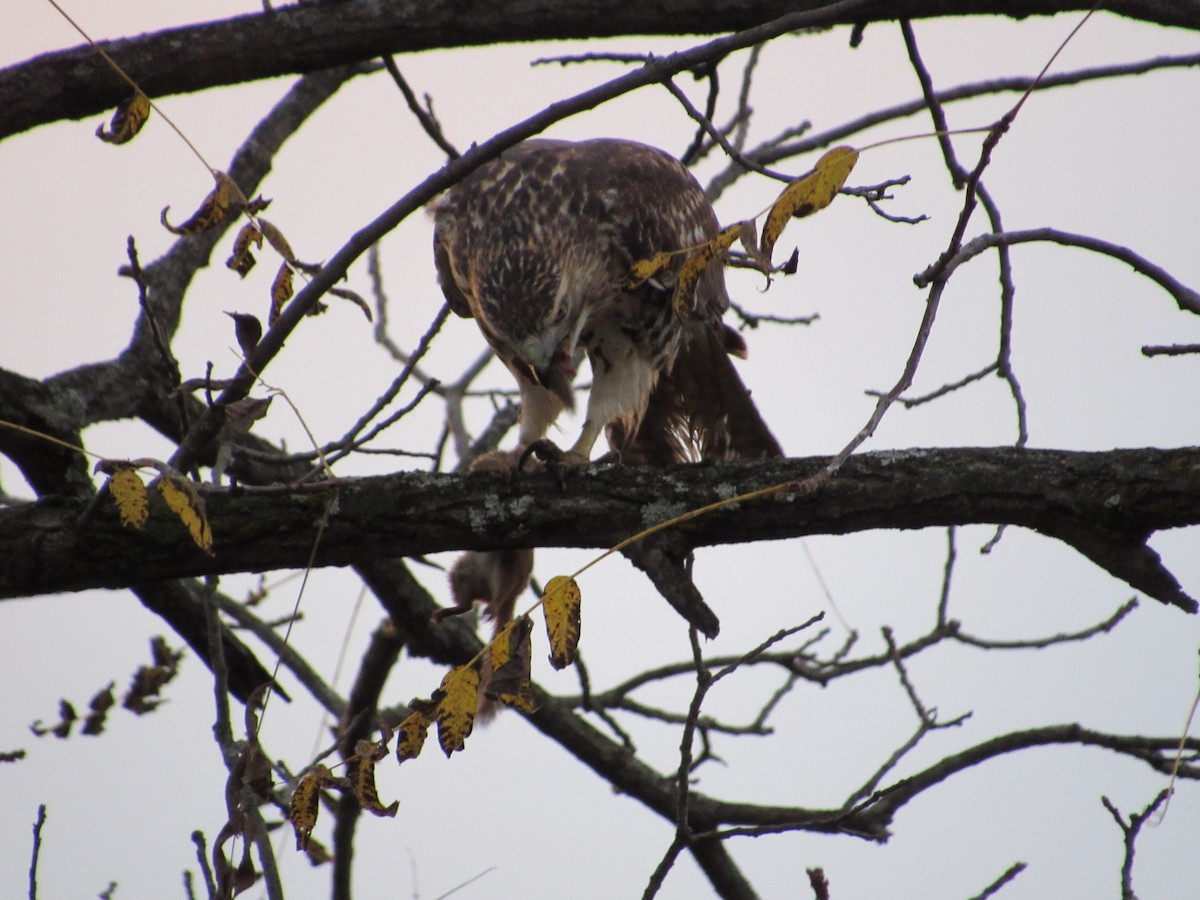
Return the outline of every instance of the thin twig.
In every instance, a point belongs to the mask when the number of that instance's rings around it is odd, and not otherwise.
[[[954,639],[962,643],[984,649],[1040,649],[1059,644],[1073,642],[1084,641],[1099,634],[1110,632],[1139,605],[1136,598],[1132,598],[1118,608],[1113,615],[1102,621],[1085,629],[1074,632],[1060,633],[1042,638],[1001,641],[982,639],[963,633],[960,629],[955,632]]]
[[[701,129],[709,134],[716,143],[720,145],[734,162],[748,170],[787,183],[793,179],[789,175],[766,168],[738,151],[703,112],[698,110],[682,90],[669,78],[664,78],[663,84],[693,119],[700,125]]]
[[[1106,796],[1101,796],[1101,801],[1123,832],[1124,838],[1125,850],[1121,873],[1121,892],[1122,900],[1137,900],[1133,887],[1133,870],[1136,840],[1142,827],[1153,815],[1157,808],[1167,800],[1171,792],[1170,787],[1162,790],[1150,804],[1140,813],[1131,813],[1127,823],[1117,808]]]
[[[37,817],[33,826],[33,835],[30,866],[29,871],[29,900],[37,900],[37,872],[42,844],[42,830],[47,817],[47,805],[43,803],[38,806]]]
[[[1160,57],[1124,64],[1082,69],[1044,77],[1038,80],[1028,77],[1010,77],[972,83],[938,91],[933,96],[940,105],[1001,93],[1023,93],[1072,86],[1088,81],[1139,75],[1170,68],[1190,68],[1200,66],[1200,53],[1176,56]],[[926,112],[928,108],[927,98],[921,97],[887,108],[875,110],[858,118],[824,131],[810,134],[799,140],[791,140],[809,132],[810,125],[794,126],[744,152],[747,157],[765,165],[825,148],[873,127]],[[711,180],[706,190],[713,201],[743,175],[745,170],[732,165]]]
[[[385,67],[401,91],[410,110],[417,119],[423,130],[446,155],[451,160],[458,158],[461,154],[446,138],[440,124],[433,113],[431,102],[427,94],[425,98],[426,103],[424,108],[419,102],[414,92],[398,69],[392,56],[388,54],[382,58]]]
[[[1200,315],[1200,292],[1185,285],[1164,269],[1126,247],[1094,237],[1062,231],[1054,228],[1046,227],[1026,230],[982,234],[965,243],[948,257],[944,266],[944,274],[948,274],[964,263],[993,247],[1034,242],[1046,242],[1077,247],[1111,257],[1127,264],[1137,272],[1155,282],[1172,296],[1181,310]],[[913,279],[921,286],[929,283],[935,275],[930,269]]]
[[[980,893],[974,896],[971,900],[985,900],[994,896],[1005,886],[1012,881],[1027,868],[1027,864],[1023,862],[1018,861],[1011,866],[994,881],[990,884]]]
[[[207,896],[210,900],[216,896],[216,884],[211,866],[208,857],[208,852],[204,833],[197,829],[192,832],[191,839],[196,849],[198,862],[205,884]]]

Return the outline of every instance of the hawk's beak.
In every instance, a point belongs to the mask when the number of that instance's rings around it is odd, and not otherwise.
[[[530,382],[547,390],[559,398],[563,403],[566,409],[574,410],[574,402],[572,382],[572,377],[559,366],[552,363],[546,366],[536,367],[531,365],[523,360],[513,360],[511,364],[515,372]]]
[[[537,383],[558,397],[567,409],[574,410],[574,400],[571,376],[561,366],[553,364],[543,367],[531,368]]]

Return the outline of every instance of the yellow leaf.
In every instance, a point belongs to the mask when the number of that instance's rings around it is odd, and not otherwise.
[[[109,478],[108,487],[117,506],[122,525],[140,528],[146,523],[149,514],[146,488],[137,472],[131,468],[118,468]]]
[[[692,300],[697,282],[714,258],[725,251],[737,240],[741,233],[741,223],[737,223],[722,230],[716,237],[702,245],[686,259],[678,274],[673,297],[673,306],[676,314],[682,316],[685,311],[693,306]]]
[[[574,579],[566,576],[555,576],[547,583],[543,596],[543,609],[551,651],[550,660],[555,669],[561,669],[573,663],[580,637],[581,619],[581,592]]]
[[[286,303],[293,295],[293,274],[289,264],[285,261],[280,267],[271,289],[271,307],[268,319],[268,325],[273,325]]]
[[[478,702],[479,674],[475,668],[468,666],[458,666],[450,671],[444,678],[439,689],[443,695],[436,712],[439,742],[447,757],[464,747],[466,739],[472,731]]]
[[[509,624],[494,639],[491,650],[491,675],[484,686],[484,694],[488,699],[497,700],[526,712],[533,712],[536,708],[531,683],[531,636],[533,624],[529,616],[522,616]]]
[[[831,149],[820,158],[812,171],[791,182],[783,191],[769,212],[763,227],[760,245],[762,255],[769,260],[774,246],[789,219],[805,217],[829,205],[845,183],[858,159],[858,151],[848,146],[840,146]]]
[[[247,199],[234,181],[226,173],[214,170],[213,174],[216,185],[192,217],[180,226],[172,226],[167,219],[168,207],[164,208],[160,216],[161,223],[171,232],[178,235],[192,235],[208,230],[225,219],[227,215],[236,215],[249,206]]]
[[[210,527],[206,517],[203,500],[189,481],[175,476],[160,476],[154,483],[168,506],[177,516],[187,529],[195,544],[207,554],[213,555],[212,548],[213,539]]]
[[[319,811],[320,790],[328,784],[332,777],[331,771],[325,765],[317,765],[300,780],[291,798],[288,817],[295,831],[297,850],[307,850],[311,833],[315,826]]]
[[[633,263],[624,281],[621,286],[625,288],[635,288],[650,279],[669,265],[673,254],[664,251],[660,251],[647,258],[639,260]]]
[[[151,107],[149,98],[138,91],[121,103],[114,111],[108,131],[102,123],[95,131],[97,137],[106,142],[119,145],[127,142],[137,135],[150,115]]]
[[[244,277],[251,271],[257,261],[251,251],[252,246],[261,247],[263,242],[263,234],[254,223],[247,223],[240,229],[235,241],[231,255],[226,262],[226,266]]]
[[[397,758],[398,764],[417,757],[422,750],[436,705],[429,701],[414,701],[410,705],[413,711],[398,726]]]
[[[399,804],[398,800],[386,807],[381,804],[374,782],[374,772],[375,762],[387,755],[387,749],[383,744],[361,739],[356,745],[356,754],[347,761],[347,773],[357,799],[362,809],[367,810],[379,816],[395,817]]]

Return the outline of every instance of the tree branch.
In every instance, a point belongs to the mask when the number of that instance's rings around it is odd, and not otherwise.
[[[303,3],[271,11],[100,43],[107,53],[133,77],[151,98],[311,71],[382,56],[440,48],[539,40],[577,39],[626,35],[673,35],[741,31],[801,9],[814,28],[888,20],[967,15],[1029,16],[1088,10],[1093,4],[1087,0],[901,0],[857,4],[756,0],[714,4],[700,0],[665,0],[660,3],[607,5],[600,15],[594,3],[551,0],[518,3],[480,0],[410,4],[349,0],[338,3]],[[0,139],[48,122],[100,114],[118,104],[130,90],[89,45],[43,55],[0,72]],[[1200,29],[1200,7],[1161,0],[1113,0],[1105,10],[1155,24]]]
[[[333,482],[253,488],[206,488],[207,514],[216,541],[212,557],[195,548],[175,516],[156,503],[143,530],[122,528],[113,505],[104,502],[81,523],[85,501],[55,498],[0,509],[0,598],[101,587],[122,588],[171,577],[306,566],[329,490],[339,491],[338,512],[329,522],[315,554],[316,566],[367,564],[370,560],[451,550],[549,546],[606,547],[678,513],[746,491],[809,478],[828,462],[820,458],[674,466],[664,470],[647,468],[583,469],[568,473],[564,481],[542,471],[505,479],[484,472],[467,475],[408,473]],[[1197,607],[1144,542],[1153,531],[1200,523],[1200,449],[1133,449],[1094,453],[1006,448],[888,451],[850,456],[837,476],[812,495],[777,494],[751,502],[726,506],[678,526],[672,533],[683,548],[877,529],[912,529],[953,524],[1012,524],[1063,540],[1113,574],[1159,600],[1194,613]]]

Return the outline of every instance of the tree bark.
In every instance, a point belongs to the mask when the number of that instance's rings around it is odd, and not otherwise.
[[[1070,0],[904,0],[822,3],[805,0],[744,0],[715,4],[701,0],[667,0],[653,4],[617,4],[554,0],[520,2],[426,0],[415,4],[374,0],[298,4],[277,10],[99,43],[151,98],[321,69],[395,53],[522,41],[583,39],[627,35],[676,35],[713,34],[744,30],[793,13],[810,11],[805,27],[825,27],[881,21],[964,15],[997,15],[1017,18],[1091,9],[1093,3]],[[0,139],[49,122],[97,115],[118,105],[132,90],[89,45],[39,56],[0,72]],[[1104,5],[1105,11],[1161,25],[1200,29],[1200,8],[1197,4],[1149,0],[1119,0]]]
[[[149,520],[141,530],[121,526],[111,497],[90,507],[83,499],[51,498],[0,510],[0,599],[91,588],[126,588],[170,578],[305,567],[311,555],[316,566],[350,565],[374,559],[452,550],[515,547],[608,547],[668,518],[739,493],[810,477],[827,461],[809,458],[649,469],[622,467],[527,473],[512,479],[483,473],[462,476],[411,472],[317,484],[207,490],[207,515],[215,540],[211,557],[193,545],[181,523],[159,502],[152,502]],[[835,478],[813,494],[782,493],[725,507],[672,527],[672,539],[682,548],[880,529],[907,529],[981,523],[1018,525],[1063,540],[1105,569],[1150,596],[1192,612],[1197,608],[1145,542],[1154,531],[1200,523],[1200,448],[1118,450],[1098,453],[1002,448],[879,451],[850,458]],[[335,493],[337,498],[318,541],[318,529]]]

